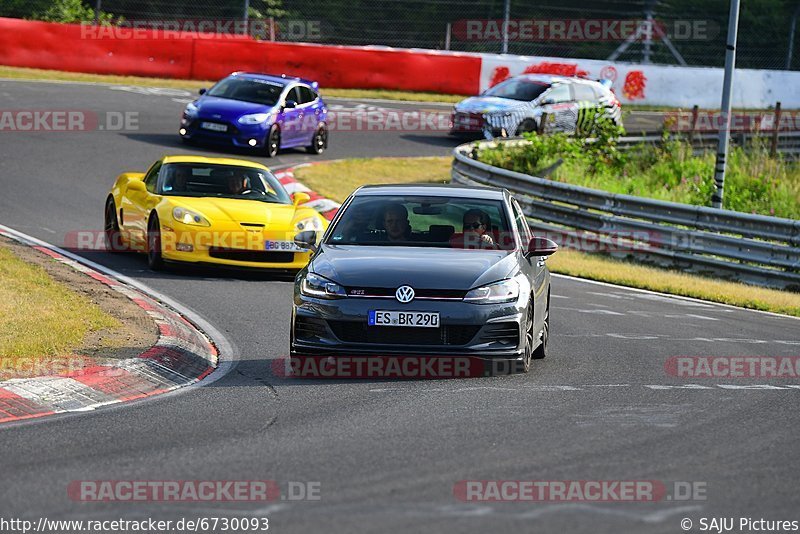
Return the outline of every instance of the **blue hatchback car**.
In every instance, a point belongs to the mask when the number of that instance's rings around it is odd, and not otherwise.
[[[181,121],[179,133],[184,141],[263,150],[265,156],[274,157],[282,148],[305,147],[309,153],[320,154],[328,147],[327,107],[318,92],[318,83],[286,75],[276,76],[258,73],[236,72],[216,83],[210,90],[201,89],[199,98],[186,106]]]

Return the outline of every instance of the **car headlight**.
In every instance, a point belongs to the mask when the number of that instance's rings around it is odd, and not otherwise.
[[[323,277],[313,273],[308,273],[302,281],[300,290],[303,295],[317,298],[330,299],[343,298],[347,296],[343,287],[336,283]]]
[[[251,125],[259,124],[267,122],[271,115],[270,113],[257,113],[253,114],[250,114],[239,117],[238,122],[242,124]]]
[[[206,226],[210,226],[210,222],[200,214],[181,207],[177,207],[172,210],[173,218],[178,222],[189,225]]]
[[[464,301],[479,304],[492,304],[516,301],[519,296],[519,284],[514,280],[509,279],[483,286],[470,290],[464,298]]]
[[[198,114],[198,110],[197,106],[193,103],[189,103],[186,107],[183,114],[185,118],[191,119],[196,118]]]
[[[319,232],[323,231],[323,225],[319,218],[315,217],[310,217],[301,220],[297,222],[295,226],[298,231],[308,231],[313,230]]]

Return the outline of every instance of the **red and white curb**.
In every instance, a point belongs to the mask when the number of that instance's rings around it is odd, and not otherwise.
[[[159,330],[158,340],[155,345],[136,357],[92,366],[58,375],[0,381],[0,423],[41,417],[60,413],[87,411],[103,406],[130,401],[165,393],[197,382],[208,376],[218,367],[219,351],[216,345],[196,326],[182,314],[141,290],[113,275],[113,270],[93,268],[88,261],[78,261],[78,257],[4,226],[0,225],[0,234],[37,250],[97,280],[130,299],[146,311],[154,320]]]
[[[296,192],[307,192],[312,200],[302,205],[314,209],[322,214],[327,220],[332,220],[338,211],[340,204],[317,193],[295,179],[294,175],[294,171],[299,168],[316,164],[318,163],[303,163],[286,168],[275,172],[275,176],[285,188],[290,195]]]

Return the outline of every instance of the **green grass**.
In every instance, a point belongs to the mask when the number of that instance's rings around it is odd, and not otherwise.
[[[0,78],[84,82],[129,85],[148,87],[171,88],[193,90],[210,87],[215,81],[204,81],[162,78],[81,73],[5,66],[0,66]],[[323,96],[335,98],[368,99],[382,99],[404,101],[415,101],[437,103],[456,103],[464,99],[468,95],[443,94],[423,92],[401,91],[378,89],[339,89],[322,87]],[[676,107],[636,104],[625,104],[624,109],[630,111],[673,111]],[[738,109],[734,111],[768,111],[752,109]],[[686,108],[691,110],[691,105]]]
[[[565,162],[549,177],[554,180],[605,191],[694,205],[710,206],[714,187],[714,172],[715,154],[710,151],[695,157],[687,143],[674,141],[668,142],[662,147],[648,145],[635,148],[626,153],[614,153],[608,163],[600,163],[596,155],[578,147],[580,140],[549,135],[543,140],[534,136],[532,146],[503,147],[481,151],[479,159],[488,164],[529,174],[547,166],[560,157]],[[731,150],[728,160],[723,207],[730,210],[796,219],[800,219],[800,164],[796,161],[771,157],[764,146],[754,146],[746,151],[737,147]]]
[[[104,75],[47,70],[0,66],[0,78],[5,78],[27,80],[38,80],[83,82],[165,88],[182,89],[193,91],[210,87],[216,82],[191,80],[128,76]],[[338,89],[322,87],[321,92],[324,97],[362,99],[385,99],[403,101],[413,101],[453,103],[463,100],[465,96],[417,92],[374,89]]]
[[[354,190],[360,186],[370,184],[416,183],[446,183],[450,181],[451,157],[426,157],[424,158],[382,158],[350,159],[318,164],[300,168],[295,171],[296,178],[313,190],[340,203]]]
[[[73,350],[80,348],[87,334],[103,329],[118,326],[117,320],[103,312],[98,306],[65,285],[54,280],[42,267],[28,263],[16,256],[6,247],[0,245],[0,358],[58,358],[71,356]]]
[[[800,294],[753,286],[670,270],[636,264],[606,257],[563,248],[548,260],[548,266],[552,272],[621,285],[739,306],[746,308],[800,316]],[[295,174],[297,179],[325,196],[341,202],[358,186],[368,184],[434,182],[449,182],[451,158],[374,158],[343,160],[318,164],[298,169]]]
[[[684,273],[677,271],[647,266],[567,249],[561,249],[547,261],[552,272],[616,284],[733,305],[746,308],[796,316],[800,316],[800,293],[782,291]]]

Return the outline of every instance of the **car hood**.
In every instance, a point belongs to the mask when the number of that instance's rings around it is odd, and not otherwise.
[[[372,287],[395,288],[401,285],[409,285],[416,289],[466,290],[508,277],[515,267],[516,260],[514,251],[445,249],[424,247],[409,247],[330,245],[324,244],[313,260],[309,270],[347,287]]]
[[[264,224],[267,229],[274,228],[289,228],[295,216],[297,208],[293,205],[286,204],[268,203],[252,200],[206,197],[168,197],[172,199],[171,204],[198,212],[209,220],[212,224],[226,222]]]
[[[255,103],[223,98],[208,96],[204,96],[196,101],[195,105],[198,109],[198,113],[205,118],[215,118],[238,117],[245,114],[262,113],[268,113],[272,111],[273,107]],[[213,117],[213,115],[220,115],[220,117]]]
[[[493,113],[503,111],[508,111],[527,106],[530,103],[517,100],[488,96],[479,96],[465,99],[456,105],[456,111],[466,113]]]

